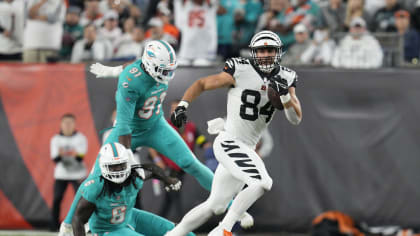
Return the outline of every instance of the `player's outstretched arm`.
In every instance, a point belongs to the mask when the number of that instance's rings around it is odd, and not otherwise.
[[[289,90],[289,96],[284,96],[281,97],[286,117],[291,124],[297,125],[301,122],[302,118],[302,111],[299,99],[296,95],[295,87],[291,87],[287,90]]]
[[[74,236],[85,236],[85,230],[84,226],[88,221],[90,217],[96,208],[95,204],[91,203],[82,197],[81,197],[78,203],[72,222],[73,232]]]
[[[187,116],[185,114],[189,104],[199,96],[203,92],[208,90],[212,90],[220,88],[233,86],[235,85],[235,81],[232,75],[226,72],[221,72],[221,73],[213,75],[208,76],[200,79],[194,82],[185,92],[181,102],[178,105],[178,106],[172,114],[171,116],[171,120],[174,125],[179,128],[186,123]]]
[[[123,65],[113,67],[109,66],[102,65],[101,63],[95,63],[90,66],[90,70],[89,70],[92,74],[96,75],[96,78],[115,78],[119,76],[119,75],[127,65],[131,64],[133,61],[126,63]]]
[[[152,178],[160,179],[164,182],[166,186],[165,187],[166,191],[174,190],[177,191],[181,188],[181,182],[179,179],[170,177],[165,175],[164,171],[161,168],[154,164],[141,164],[140,167],[147,171],[151,173],[149,176],[146,176],[145,180]]]

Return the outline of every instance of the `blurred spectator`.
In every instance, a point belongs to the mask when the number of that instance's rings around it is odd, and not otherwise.
[[[370,25],[371,26],[371,30],[375,32],[396,32],[395,21],[394,15],[396,11],[402,9],[401,5],[396,1],[398,0],[385,0],[386,5],[375,13],[372,19],[372,21]]]
[[[139,27],[135,27],[132,32],[131,34],[131,38],[129,40],[125,40],[121,41],[119,45],[115,48],[115,51],[114,58],[118,58],[123,59],[127,61],[133,59],[134,59],[140,55],[142,55],[142,53],[144,46],[143,39],[144,41],[144,31],[143,29]]]
[[[102,39],[106,39],[107,40],[113,44],[122,36],[122,32],[120,28],[118,26],[118,15],[116,11],[112,10],[111,10],[106,13],[105,14],[103,18],[104,20],[104,26],[98,30],[98,37]]]
[[[345,29],[345,23],[346,7],[342,0],[329,0],[329,4],[321,8],[320,22],[320,26],[323,28],[329,28],[329,29],[332,35],[333,34],[339,32],[343,32]]]
[[[178,132],[192,152],[194,152],[196,145],[206,150],[212,149],[211,143],[207,141],[206,137],[200,133],[196,126],[192,121],[188,121],[183,128],[179,129],[174,126],[168,118],[168,123]],[[185,173],[178,165],[168,158],[157,152],[153,149],[149,147],[149,153],[152,158],[154,163],[169,173],[169,176],[178,178],[182,181],[183,177]],[[166,192],[165,195],[164,203],[162,206],[158,215],[167,218],[169,214],[172,207],[175,207],[176,213],[176,221],[180,220],[184,214],[183,214],[181,198],[181,192],[172,191],[170,192]],[[169,114],[172,114],[178,105],[181,100],[173,100],[171,103],[171,109]]]
[[[417,0],[415,7],[412,13],[412,24],[417,30],[418,31],[420,32],[420,0]]]
[[[308,32],[312,32],[317,23],[318,18],[319,20],[320,13],[320,9],[317,4],[316,4],[310,0],[297,0],[297,5],[294,7],[290,9],[286,10],[286,15],[287,19],[293,26],[299,23],[303,23],[307,28]]]
[[[327,27],[323,29],[319,29],[314,32],[314,38],[311,42],[309,47],[305,50],[301,56],[301,60],[304,64],[327,65],[331,63],[334,52],[335,46],[335,42],[329,38],[329,31]]]
[[[190,65],[192,60],[192,64],[198,66],[209,66],[216,57],[217,47],[217,37],[216,14],[218,7],[217,0],[174,0],[174,5],[175,25],[180,30],[182,35],[178,56],[178,65]]]
[[[241,48],[247,47],[251,39],[255,32],[260,15],[263,13],[263,7],[261,2],[256,0],[247,0],[243,2],[241,0],[241,7],[236,9],[234,17],[235,19],[236,30],[234,39],[235,43],[234,45],[238,45]]]
[[[366,22],[370,22],[370,18],[367,12],[364,8],[365,1],[363,0],[348,0],[347,5],[345,21],[345,25],[348,29],[350,26],[350,24],[353,19],[359,17],[363,18],[365,21]]]
[[[83,37],[83,28],[79,23],[81,9],[75,6],[70,6],[67,11],[65,22],[63,26],[63,31],[64,29],[62,40],[62,46],[60,52],[60,57],[64,59],[69,60],[71,55],[72,49],[75,42]]]
[[[224,61],[225,59],[235,56],[233,53],[233,34],[235,27],[235,13],[240,7],[239,0],[219,0],[219,7],[217,13],[217,26],[218,48],[217,50],[219,55],[223,56]]]
[[[118,25],[121,29],[123,26],[123,24],[126,19],[130,17],[130,13],[129,6],[132,4],[128,1],[130,0],[108,0],[109,3],[110,1],[110,10],[103,12],[104,16],[108,11],[112,10],[116,12],[118,16],[119,22],[118,20]],[[132,16],[132,17],[136,18],[133,16]]]
[[[395,25],[397,29],[398,34],[404,37],[404,60],[407,62],[411,62],[417,64],[420,54],[420,36],[419,32],[414,29],[410,27],[410,15],[408,11],[404,10],[400,10],[395,13]]]
[[[164,40],[171,44],[173,47],[177,46],[178,40],[172,35],[164,31],[164,25],[162,20],[158,17],[154,17],[149,21],[148,25],[149,29],[146,33],[146,39],[149,40]]]
[[[5,0],[5,1],[0,2],[0,56],[0,60],[22,60],[22,46],[21,35],[22,27],[17,24],[16,22],[20,23],[21,20],[15,20],[20,17],[19,12],[23,8],[22,4],[15,4],[22,1]]]
[[[46,62],[49,60],[56,60],[58,57],[58,51],[61,47],[61,43],[63,31],[63,26],[66,9],[64,2],[59,0],[29,0],[27,5],[26,18],[26,24],[24,29],[23,46],[23,62]]]
[[[85,26],[84,31],[84,35],[83,39],[77,41],[74,46],[72,51],[71,62],[76,63],[84,61],[91,61],[89,60],[102,61],[111,58],[112,54],[112,46],[110,42],[104,39],[97,38],[96,27],[93,24]]]
[[[309,33],[306,27],[302,24],[299,24],[294,27],[294,33],[296,40],[294,44],[290,46],[282,60],[282,63],[288,65],[294,65],[305,64],[302,60],[302,56],[305,51],[310,47],[311,43],[309,39]]]
[[[277,33],[281,39],[286,48],[290,45],[294,43],[295,41],[293,30],[294,26],[290,20],[289,21],[290,17],[285,16],[293,12],[293,8],[292,8],[289,0],[270,0],[270,5],[268,11],[261,15],[258,22],[256,31],[258,32],[264,29],[267,29]]]
[[[364,4],[364,8],[369,15],[373,15],[377,10],[384,7],[385,5],[385,1],[383,0],[366,0]]]
[[[89,24],[93,24],[97,27],[101,26],[103,22],[103,18],[102,20],[103,15],[99,10],[99,0],[85,0],[84,5],[85,3],[85,8],[83,12],[82,13],[81,18],[79,24],[83,27],[84,27]]]
[[[124,22],[123,28],[123,32],[122,36],[117,39],[113,44],[114,48],[118,48],[121,43],[125,43],[126,41],[130,41],[132,38],[132,33],[135,27],[135,20],[132,18],[127,18]]]
[[[383,58],[383,53],[380,45],[378,41],[371,35],[370,35],[366,29],[366,23],[361,17],[353,19],[350,25],[350,33],[341,40],[339,45],[336,49],[334,53],[332,64],[334,67],[351,68],[377,68],[381,66]]]
[[[51,230],[57,232],[59,225],[60,207],[63,196],[68,185],[71,184],[76,192],[80,184],[86,176],[86,168],[82,161],[87,152],[88,144],[86,137],[81,133],[76,130],[76,120],[74,114],[66,114],[61,117],[60,133],[52,137],[50,145],[50,154],[52,159],[56,164],[54,172],[55,183],[54,184],[54,196],[52,213]]]
[[[153,31],[159,30],[158,31],[162,30],[163,38],[168,42],[177,50],[178,46],[180,34],[179,30],[171,23],[171,12],[165,2],[162,1],[158,4],[157,9],[157,15],[150,20],[148,24],[148,25],[153,27],[148,30],[147,31],[145,37],[148,38],[156,38],[156,36],[152,37],[152,33],[157,33]],[[154,27],[159,27],[159,29],[154,29]]]

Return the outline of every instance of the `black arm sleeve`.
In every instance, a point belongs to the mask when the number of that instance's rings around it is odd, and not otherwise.
[[[149,163],[145,164],[140,164],[140,167],[149,172],[151,172],[151,175],[148,176],[147,175],[145,180],[152,178],[160,179],[166,183],[172,184],[171,183],[171,181],[169,177],[165,175],[164,170],[157,166],[157,165]]]
[[[77,157],[76,155],[76,159],[78,162],[82,162],[83,158],[83,156],[78,155]]]
[[[56,163],[57,163],[61,161],[62,159],[62,157],[61,156],[57,156],[52,160]]]

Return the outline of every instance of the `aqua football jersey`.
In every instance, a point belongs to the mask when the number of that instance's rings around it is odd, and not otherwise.
[[[139,178],[136,179],[136,187],[132,184],[123,188],[121,191],[110,196],[108,193],[101,193],[104,185],[104,181],[100,176],[96,175],[97,176],[89,176],[87,180],[80,187],[82,197],[88,201],[96,205],[96,209],[89,219],[89,227],[93,233],[111,232],[126,227],[131,217],[136,200],[137,195],[143,184],[143,181]]]
[[[138,60],[126,67],[119,77],[118,86],[116,94],[117,113],[116,122],[116,128],[119,136],[135,133],[138,133],[153,127],[153,124],[163,116],[162,104],[165,97],[169,85],[165,84],[159,83],[146,73],[141,66],[141,60]]]

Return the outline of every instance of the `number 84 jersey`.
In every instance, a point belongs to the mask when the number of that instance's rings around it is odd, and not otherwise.
[[[275,69],[269,74],[264,74],[258,70],[256,66],[251,63],[250,60],[242,58],[232,58],[226,61],[223,71],[232,75],[235,80],[235,86],[229,89],[227,101],[227,117],[225,125],[225,131],[232,135],[254,148],[259,140],[263,131],[271,121],[275,112],[275,108],[271,104],[268,98],[267,93],[269,82],[269,78],[275,75],[279,75],[288,81],[288,85],[296,87],[297,77],[295,72],[285,67],[280,66]]]

